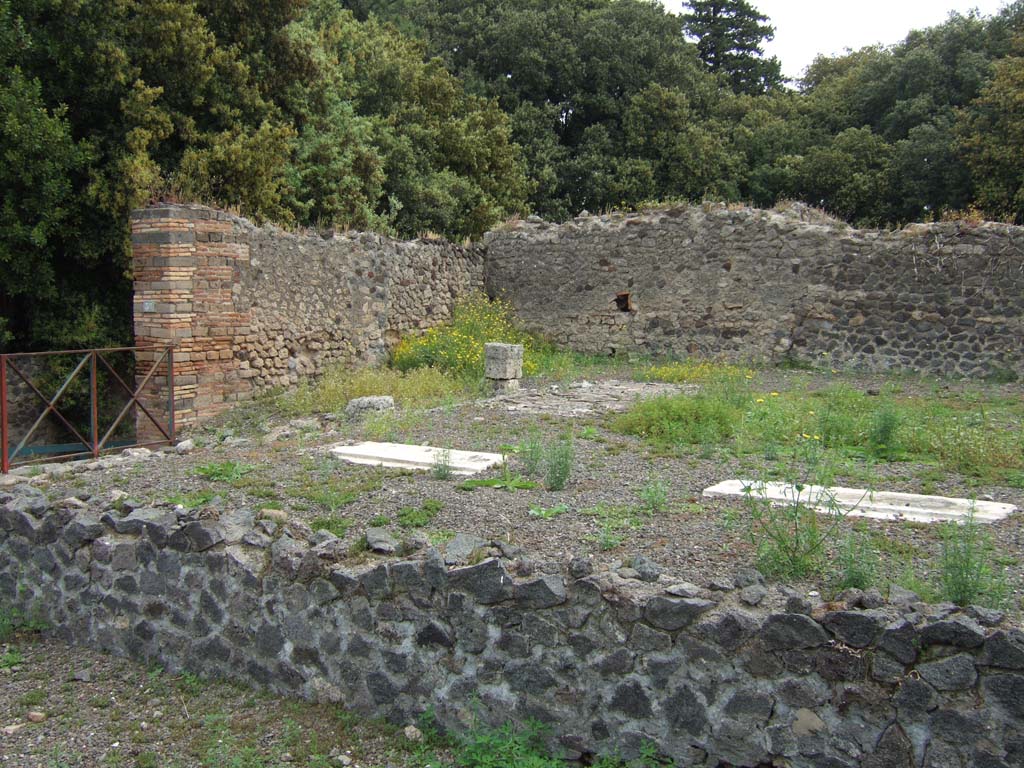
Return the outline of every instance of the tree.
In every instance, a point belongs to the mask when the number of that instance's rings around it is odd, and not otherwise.
[[[859,129],[848,129],[836,136],[828,146],[813,148],[794,162],[799,196],[806,201],[823,208],[835,215],[861,225],[877,225],[887,220],[891,175],[891,158],[894,148],[865,126]]]
[[[977,188],[977,201],[985,212],[991,216],[1020,223],[1024,222],[1024,37],[1017,44],[1021,55],[1008,56],[996,63],[994,75],[977,100],[959,114],[960,147],[965,154]]]
[[[499,220],[525,207],[527,184],[508,118],[491,99],[470,94],[439,62],[426,61],[423,45],[374,20],[362,24],[332,0],[179,0],[0,0],[0,343],[13,340],[19,348],[89,346],[130,341],[131,286],[128,217],[132,209],[158,196],[231,206],[257,220],[378,229],[408,236],[429,230],[457,238],[478,235]]]
[[[781,65],[776,57],[764,58],[763,43],[774,38],[774,28],[768,24],[768,17],[760,13],[747,0],[691,0],[683,5],[691,10],[683,16],[684,29],[689,36],[695,39],[700,58],[712,73],[724,75],[735,93],[760,94],[777,89],[782,86]]]

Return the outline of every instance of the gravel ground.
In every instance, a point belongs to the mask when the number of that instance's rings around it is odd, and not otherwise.
[[[146,504],[191,504],[212,516],[229,507],[273,508],[310,522],[328,517],[352,549],[352,559],[369,557],[359,545],[368,526],[386,525],[397,538],[424,537],[439,544],[462,532],[521,548],[520,558],[546,562],[584,553],[600,565],[614,566],[642,553],[679,579],[703,584],[753,562],[755,551],[747,536],[749,516],[741,503],[700,499],[702,489],[729,477],[750,476],[760,461],[717,454],[661,455],[639,440],[610,430],[610,416],[596,407],[568,418],[549,403],[538,412],[508,411],[507,403],[475,402],[424,412],[401,412],[356,423],[332,415],[289,420],[257,405],[240,410],[193,436],[198,447],[186,456],[169,451],[122,465],[48,480],[34,478],[53,500],[73,496],[101,508],[117,493]],[[385,725],[367,724],[335,708],[281,700],[229,685],[173,675],[24,633],[0,649],[0,768],[253,765],[356,765],[378,768],[423,765],[408,740]],[[569,430],[575,434],[575,467],[565,490],[458,490],[460,479],[438,480],[427,474],[353,466],[329,457],[329,446],[368,438],[498,452],[535,434],[550,443]],[[1023,490],[989,485],[924,465],[897,463],[872,468],[875,489],[991,498],[1024,507]],[[883,577],[895,578],[910,565],[921,579],[932,575],[940,545],[935,527],[859,520],[883,558]],[[1024,536],[1020,513],[990,527],[998,548],[997,562],[1014,589],[1011,608],[1019,607]],[[757,386],[764,391],[835,383],[829,376],[799,372],[760,373]],[[968,386],[909,379],[901,383],[905,391],[959,396]],[[663,511],[643,511],[642,490],[654,480],[664,483],[668,500]],[[402,527],[402,510],[422,510],[431,499],[439,509],[423,527]],[[855,486],[866,482],[867,468],[854,461],[839,482]],[[881,386],[882,378],[844,379],[852,386],[869,389]],[[835,587],[827,580],[796,586],[829,594]],[[531,510],[566,507],[550,520],[531,514]],[[513,476],[523,471],[522,456],[511,455],[508,469]],[[1020,397],[1021,387],[1008,385],[996,394]],[[230,763],[239,754],[268,762]],[[45,715],[39,723],[28,721],[30,711]],[[536,390],[526,399],[545,400]],[[501,469],[484,476],[500,479]],[[231,477],[230,466],[244,467]]]
[[[417,753],[418,743],[409,741],[401,729],[357,718],[338,707],[279,699],[230,684],[174,675],[87,649],[68,647],[61,642],[22,632],[6,645],[0,645],[0,767],[9,768],[255,768],[259,766],[288,766],[374,768],[411,768],[425,763]],[[451,757],[442,750],[437,757],[446,761]],[[19,662],[9,664],[15,653]]]
[[[637,439],[610,430],[611,414],[594,405],[593,388],[576,388],[591,407],[588,414],[569,406],[566,417],[544,402],[534,412],[510,411],[507,399],[474,402],[426,411],[399,412],[354,423],[332,415],[289,420],[249,406],[195,436],[200,447],[184,457],[169,452],[129,467],[85,473],[50,483],[47,492],[56,499],[72,496],[102,501],[116,489],[145,504],[199,503],[212,514],[229,507],[275,508],[310,523],[328,517],[357,554],[367,527],[386,525],[397,538],[417,536],[439,544],[461,532],[523,548],[524,557],[550,562],[585,553],[599,566],[611,566],[642,553],[679,579],[702,583],[752,563],[755,553],[748,536],[750,518],[741,500],[704,500],[700,491],[726,478],[749,477],[765,468],[759,457],[732,458],[722,452],[664,455]],[[330,456],[329,446],[369,439],[498,452],[536,435],[550,444],[568,431],[574,432],[575,460],[567,487],[561,491],[482,488],[469,492],[457,488],[462,479],[438,480],[428,474],[350,465]],[[911,462],[868,466],[851,460],[837,484],[885,490],[984,498],[1024,506],[1024,490],[981,484],[977,480]],[[855,525],[867,531],[882,556],[882,577],[895,578],[911,566],[919,578],[930,578],[940,545],[936,526],[851,519],[839,523],[841,530]],[[1023,515],[1017,514],[990,527],[999,548],[998,563],[1019,595],[1024,548]],[[770,371],[758,374],[757,388],[767,390],[834,385],[835,377],[807,372]],[[900,378],[904,391],[958,397],[969,385]],[[420,510],[427,501],[440,508],[426,525],[416,528],[401,525],[401,510]],[[664,484],[668,500],[663,511],[645,511],[642,494],[652,481]],[[231,480],[202,477],[203,468],[228,462],[244,465],[248,472]],[[893,379],[844,377],[848,385],[870,391]],[[554,389],[555,400],[574,397],[572,387],[542,383],[540,389]],[[522,456],[510,454],[509,471],[513,477],[524,471]],[[988,393],[1020,396],[1020,385],[1007,385]],[[544,400],[536,390],[526,392],[522,400],[536,404]],[[565,508],[550,520],[530,512]],[[801,586],[830,591],[829,581]],[[482,477],[499,478],[503,471],[495,469]]]

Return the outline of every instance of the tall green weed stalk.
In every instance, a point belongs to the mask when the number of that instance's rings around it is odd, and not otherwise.
[[[961,524],[951,522],[943,523],[941,531],[940,582],[943,598],[962,606],[975,604],[997,608],[1006,602],[1009,590],[1004,576],[993,570],[994,549],[992,539],[975,520],[973,507],[965,522]]]

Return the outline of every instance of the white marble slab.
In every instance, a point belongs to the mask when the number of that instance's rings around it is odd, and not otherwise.
[[[974,520],[979,523],[991,523],[1005,518],[1019,509],[1013,505],[988,501],[892,492],[873,492],[863,489],[809,485],[799,487],[787,483],[734,480],[728,480],[703,490],[704,498],[727,497],[744,497],[746,488],[751,488],[753,497],[766,499],[775,505],[781,506],[798,502],[825,514],[833,510],[833,501],[846,515],[893,521],[936,522],[950,521],[961,522],[966,520],[972,508]]]
[[[330,451],[333,455],[352,463],[377,466],[418,470],[431,470],[438,462],[439,457],[445,449],[423,445],[415,445],[392,443],[364,442],[354,445],[340,445],[332,447]],[[501,464],[504,458],[499,454],[448,449],[447,463],[451,466],[453,475],[471,475]]]

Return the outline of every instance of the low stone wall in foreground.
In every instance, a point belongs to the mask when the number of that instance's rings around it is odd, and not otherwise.
[[[794,590],[763,586],[755,571],[741,571],[734,588],[715,582],[705,586],[625,579],[614,573],[592,573],[586,560],[542,567],[507,549],[474,564],[449,567],[438,550],[423,548],[401,559],[368,559],[356,565],[334,537],[294,522],[276,523],[239,510],[211,520],[171,508],[65,508],[26,485],[0,492],[0,603],[42,613],[56,634],[67,640],[179,670],[232,678],[284,694],[335,701],[362,713],[406,723],[433,706],[443,727],[464,728],[476,714],[493,723],[534,718],[555,726],[555,746],[568,757],[617,751],[629,758],[647,741],[682,766],[961,766],[1024,766],[1024,634],[994,611],[882,601],[877,595],[856,593],[843,604],[813,604]]]

